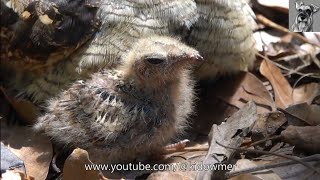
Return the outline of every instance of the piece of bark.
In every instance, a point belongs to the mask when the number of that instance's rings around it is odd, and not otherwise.
[[[205,164],[227,164],[233,155],[236,150],[227,149],[223,147],[218,145],[216,142],[233,147],[237,147],[241,145],[243,141],[245,136],[250,132],[257,118],[257,108],[255,102],[249,102],[243,108],[227,119],[227,122],[223,123],[219,126],[214,124],[210,132],[209,137],[210,148],[203,162]],[[200,171],[197,175],[197,180],[204,179],[208,180],[211,179],[225,179],[225,171]]]

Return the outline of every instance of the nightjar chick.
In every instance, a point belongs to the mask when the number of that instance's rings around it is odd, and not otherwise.
[[[99,158],[93,158],[94,162],[110,163],[131,161],[138,157],[146,155],[157,151],[178,133],[182,131],[186,125],[188,116],[192,113],[192,106],[194,98],[194,84],[190,76],[191,68],[201,63],[203,59],[195,49],[189,47],[170,37],[158,36],[152,36],[138,40],[123,57],[123,64],[116,69],[103,70],[93,74],[91,79],[75,82],[71,87],[64,91],[57,97],[49,101],[46,114],[39,118],[34,127],[37,131],[42,131],[56,142],[65,146],[73,148],[79,147],[85,149],[89,152],[90,158],[96,155]]]

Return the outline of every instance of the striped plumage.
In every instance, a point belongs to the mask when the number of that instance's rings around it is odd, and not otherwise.
[[[207,61],[197,69],[196,74],[199,79],[206,79],[211,78],[228,73],[234,73],[240,70],[246,70],[252,66],[255,59],[255,40],[253,36],[253,30],[255,22],[253,18],[254,16],[253,12],[245,0],[196,0],[199,17],[197,21],[193,26],[192,30],[187,38],[187,44],[198,49]]]
[[[254,40],[252,35],[253,23],[252,12],[245,0],[93,0],[84,2],[93,2],[98,3],[93,7],[98,7],[94,19],[101,23],[97,30],[87,42],[76,51],[59,57],[61,60],[53,61],[59,63],[52,63],[44,69],[42,75],[34,75],[33,72],[25,71],[23,76],[32,76],[26,81],[19,79],[11,80],[11,87],[18,92],[22,96],[30,98],[34,103],[42,103],[47,99],[57,94],[75,80],[85,77],[98,70],[104,68],[114,68],[121,64],[121,58],[131,47],[133,43],[144,37],[151,35],[171,36],[179,37],[182,42],[197,49],[200,53],[207,61],[195,71],[196,79],[211,79],[223,74],[236,72],[240,70],[245,70],[252,65],[255,58]],[[26,2],[26,0],[14,0]],[[45,88],[47,91],[40,90]],[[85,0],[76,0],[80,2]],[[58,83],[51,83],[53,81]]]

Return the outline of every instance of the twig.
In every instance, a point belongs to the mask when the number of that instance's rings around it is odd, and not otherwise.
[[[264,59],[265,59],[269,60],[278,67],[287,71],[291,73],[287,75],[296,74],[297,74],[301,76],[306,76],[306,75],[312,78],[319,79],[320,79],[320,76],[317,76],[316,73],[310,73],[306,74],[299,72],[295,70],[293,71],[290,69],[280,64],[270,60],[267,56],[263,55],[259,53],[257,53],[258,56]],[[285,76],[287,76],[286,74]]]
[[[320,170],[318,170],[312,166],[300,160],[302,159],[298,158],[297,158],[290,156],[282,154],[280,154],[272,152],[257,150],[243,148],[239,148],[227,146],[220,143],[216,141],[217,144],[225,148],[227,148],[243,152],[256,153],[261,154],[265,154],[272,155],[284,158],[289,159],[296,162],[301,164],[320,174]]]
[[[274,136],[268,137],[264,139],[257,141],[246,146],[244,147],[247,148],[260,144],[269,140],[273,140],[280,139],[283,137],[280,135],[276,135],[278,136]]]
[[[296,164],[298,163],[298,162],[290,160],[289,161],[285,161],[276,163],[267,164],[250,168],[240,170],[231,172],[227,172],[226,174],[226,178],[229,178],[240,175],[240,174],[244,174],[258,171],[268,169],[285,166]],[[319,154],[315,154],[317,155],[314,155],[302,158],[300,160],[304,162],[319,161],[320,161],[320,156]]]
[[[256,17],[259,21],[265,25],[276,29],[283,32],[291,34],[294,38],[295,37],[300,40],[306,43],[308,43],[315,46],[320,48],[320,45],[314,43],[308,40],[308,39],[301,35],[297,33],[289,31],[288,29],[280,25],[275,23],[264,16],[260,14],[259,14],[257,15],[256,16]]]
[[[309,76],[311,73],[307,73],[309,74],[306,74],[302,76],[297,79],[293,86],[291,94],[293,99],[293,94],[294,96],[293,92],[294,94],[294,90],[299,82],[304,78]]]

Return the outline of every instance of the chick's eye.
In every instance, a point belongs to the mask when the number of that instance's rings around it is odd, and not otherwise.
[[[165,60],[166,59],[157,58],[153,57],[151,58],[146,58],[146,61],[151,64],[160,64],[164,62]]]

